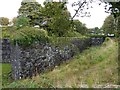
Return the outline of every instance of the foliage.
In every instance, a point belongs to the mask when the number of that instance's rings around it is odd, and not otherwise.
[[[85,37],[79,33],[80,32],[72,31],[73,30],[69,31],[63,36],[66,37]]]
[[[2,65],[2,72],[0,72],[0,76],[2,73],[2,76],[0,78],[2,77],[2,85],[8,85],[10,82],[9,78],[9,74],[11,71],[11,65],[9,64],[0,64],[1,67]]]
[[[24,16],[19,16],[16,20],[15,25],[18,29],[22,27],[29,26],[29,19]]]
[[[111,38],[107,37],[105,38],[105,42],[109,41],[110,39]]]
[[[62,36],[69,30],[70,26],[70,19],[69,21],[70,17],[70,13],[68,12],[66,7],[64,3],[60,2],[48,2],[50,3],[46,3],[43,11],[44,15],[44,21],[47,21],[47,26],[45,27],[47,30],[49,34],[53,33],[57,35],[58,36]]]
[[[21,3],[21,7],[19,9],[19,13],[18,11],[20,17],[21,15],[26,17],[29,18],[29,22],[31,26],[40,25],[42,21],[42,17],[43,19],[42,14],[42,8],[41,4],[40,4],[37,2],[36,1],[32,2],[27,2],[24,1]]]
[[[97,35],[99,32],[99,28],[97,27],[95,27],[94,30]]]
[[[81,36],[77,37],[58,37],[54,36],[56,37],[49,37],[49,42],[55,46],[60,46],[60,47],[71,44],[71,41],[75,39],[85,39],[89,37],[82,36],[80,37]]]
[[[102,37],[106,37],[106,35],[93,35],[89,34],[85,36],[92,37],[98,37],[98,38]]]
[[[120,16],[118,17],[117,18],[116,29],[115,34],[116,32],[116,37],[120,37]]]
[[[14,17],[12,20],[13,25],[15,25],[17,20],[17,17]]]
[[[5,26],[7,26],[9,23],[9,19],[5,17],[0,17],[0,25]]]
[[[98,36],[96,35],[100,36],[104,36],[104,32],[102,28],[98,29],[100,28],[97,27],[89,29],[88,28],[87,35],[95,36],[93,35]]]
[[[38,42],[43,42],[43,43],[47,42],[47,37],[48,39],[47,34],[47,32],[43,30],[33,29],[35,28],[31,28],[27,27],[29,28],[24,28],[19,31],[21,32],[18,32],[18,36],[15,34],[12,36],[15,37],[14,42],[16,42],[16,40],[19,44],[27,46],[27,45],[31,45],[33,43],[37,41]]]
[[[117,26],[118,31],[120,32],[120,16],[116,19],[118,19]]]
[[[72,18],[72,20],[77,16],[85,17],[83,16],[90,17],[91,16],[89,11],[88,10],[89,8],[93,8],[92,2],[93,3],[95,3],[99,5],[105,4],[104,5],[106,11],[104,12],[109,13],[111,13],[114,17],[115,18],[120,16],[120,1],[116,2],[118,1],[114,2],[109,2],[106,0],[107,1],[103,0],[96,0],[98,1],[92,0],[86,0],[88,1],[84,0],[78,0],[78,1],[73,3],[72,6],[74,7],[75,6],[79,6],[77,7],[79,8],[75,9],[75,13]]]
[[[102,28],[107,36],[108,33],[109,34],[114,34],[115,32],[115,28],[114,19],[111,15],[109,16],[105,19],[103,26],[102,27]]]
[[[111,10],[111,14],[113,14],[115,18],[119,17],[120,15],[120,1],[116,2],[109,2],[110,5],[113,5],[108,9]]]
[[[73,20],[73,27],[75,30],[76,31],[83,35],[85,35],[87,31],[87,26],[86,28],[85,24],[82,23],[78,20]]]
[[[8,86],[8,87],[19,88],[40,88],[37,86],[39,85],[33,82],[34,81],[30,81],[26,83],[14,82],[9,85]]]
[[[17,40],[18,44],[25,46],[31,45],[32,43],[37,42],[44,42],[44,43],[48,41],[48,36],[46,31],[41,29],[30,27],[26,27],[22,28],[18,30],[4,30],[2,33],[2,38],[10,38],[11,41],[14,45]]]

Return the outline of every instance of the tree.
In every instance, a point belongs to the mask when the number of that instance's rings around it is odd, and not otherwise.
[[[21,7],[19,8],[19,12],[18,13],[19,13],[19,16],[23,15],[22,16],[25,16],[26,17],[29,18],[29,22],[31,26],[39,25],[39,27],[43,19],[43,17],[42,17],[42,7],[41,4],[38,3],[38,2],[36,2],[35,0],[32,0],[32,1],[31,0],[30,1],[28,0],[28,1],[24,0],[21,2]],[[29,1],[29,2],[28,2]]]
[[[43,14],[44,12],[44,21],[47,21],[47,25],[46,28],[49,33],[49,34],[53,33],[58,36],[63,36],[70,28],[70,17],[71,17],[69,12],[68,11],[66,6],[65,3],[59,2],[47,2],[49,3],[44,3],[45,5],[44,10]]]
[[[17,26],[18,30],[20,27],[29,26],[29,19],[27,17],[23,16],[20,16],[16,19],[15,26]]]
[[[0,25],[5,26],[7,26],[9,23],[9,19],[5,17],[0,17]]]
[[[115,33],[115,28],[114,19],[112,15],[108,16],[105,20],[103,25],[102,28],[107,36],[108,33],[111,34]]]
[[[95,27],[94,29],[94,33],[98,35],[102,33],[98,27]]]
[[[80,16],[84,17],[85,16],[89,16],[87,17],[92,16],[89,14],[91,13],[87,11],[87,9],[92,8],[93,8],[92,2],[93,3],[97,2],[99,6],[100,5],[103,3],[106,5],[104,6],[106,11],[105,12],[113,14],[114,18],[119,17],[120,15],[120,1],[116,2],[107,2],[110,0],[78,0],[78,1],[73,3],[72,6],[74,7],[75,6],[79,6],[77,7],[79,8],[75,9],[75,13],[72,18],[72,20],[73,20],[75,16]]]
[[[117,24],[117,28],[119,32],[120,35],[120,15],[118,18]]]
[[[82,34],[86,34],[87,30],[87,26],[86,28],[85,24],[82,23],[78,20],[73,20],[73,27],[75,30],[76,31]]]
[[[14,17],[12,20],[13,25],[15,25],[17,20],[17,17]]]
[[[115,31],[116,37],[120,37],[120,16],[116,18],[115,29]]]
[[[113,6],[109,7],[109,9],[111,12],[112,15],[113,13],[114,17],[115,18],[116,18],[120,16],[120,1],[118,2],[107,2],[111,5]]]

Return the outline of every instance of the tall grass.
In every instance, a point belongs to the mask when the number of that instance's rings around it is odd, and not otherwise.
[[[1,69],[0,76],[0,77],[2,81],[1,83],[3,86],[6,85],[10,84],[9,74],[11,70],[11,65],[9,64],[0,64]]]

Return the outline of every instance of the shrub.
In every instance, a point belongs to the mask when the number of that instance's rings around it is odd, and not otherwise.
[[[75,31],[69,31],[63,36],[70,37],[83,37],[81,34]]]
[[[107,36],[105,39],[105,42],[110,40],[109,36],[108,38]]]
[[[89,34],[86,36],[91,37],[96,37],[100,38],[103,37],[107,37],[104,35],[91,35]]]
[[[24,16],[19,16],[16,21],[15,25],[17,28],[17,29],[21,28],[25,26],[29,26],[29,19]]]
[[[108,37],[106,37],[105,40],[102,45],[105,46],[107,45],[108,41],[110,41],[110,38]]]
[[[4,30],[2,33],[2,38],[9,38],[14,45],[16,42],[20,45],[26,46],[30,45],[35,42],[44,42],[44,43],[48,42],[48,36],[47,31],[46,31],[42,29],[35,28],[31,27],[26,27],[28,26],[25,27],[18,30],[10,30],[12,31],[8,30]]]
[[[26,45],[24,46],[29,45],[30,45],[35,42],[44,42],[44,43],[48,41],[48,36],[46,31],[44,30],[38,29],[36,28],[26,27],[21,29],[16,33],[18,34],[14,34],[13,37],[15,37],[14,42],[16,42],[16,41],[21,45]]]

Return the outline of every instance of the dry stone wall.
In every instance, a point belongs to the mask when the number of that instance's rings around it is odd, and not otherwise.
[[[17,45],[16,46],[14,49],[12,49],[13,54],[11,58],[11,63],[13,67],[11,68],[13,68],[12,73],[12,77],[16,80],[22,78],[32,77],[33,76],[37,74],[37,73],[41,73],[49,69],[50,70],[52,70],[55,66],[59,65],[67,60],[68,60],[74,56],[75,53],[76,52],[67,46],[65,46],[63,50],[60,50],[59,47],[54,47],[48,44],[33,44],[35,45],[28,48],[23,48]],[[19,54],[17,53],[18,51],[19,53]]]
[[[6,49],[3,49],[3,51],[8,49],[7,47],[10,46],[10,51],[9,49],[10,53],[11,51],[10,56],[9,53],[5,54],[9,56],[9,57],[6,59],[4,59],[5,57],[3,56],[3,60],[4,60],[7,60],[8,58],[8,62],[10,62],[12,66],[12,72],[11,74],[13,79],[15,80],[23,78],[31,77],[39,73],[41,73],[47,70],[51,70],[55,68],[53,67],[60,65],[62,63],[66,62],[66,61],[71,59],[76,53],[76,48],[78,49],[77,51],[81,52],[91,46],[100,45],[104,40],[104,38],[99,38],[94,39],[92,38],[89,38],[85,39],[73,39],[70,43],[72,44],[70,45],[65,45],[62,50],[61,47],[55,46],[50,45],[52,44],[46,43],[36,43],[28,47],[24,47],[20,46],[16,43],[17,44],[13,46],[8,43],[6,46]],[[5,62],[3,61],[3,63]]]
[[[8,39],[2,39],[4,40],[0,40],[1,41],[1,45],[0,46],[2,46],[1,50],[2,49],[2,51],[1,51],[2,53],[2,60],[0,62],[5,63],[10,63],[10,59],[11,49],[10,40]]]

